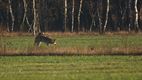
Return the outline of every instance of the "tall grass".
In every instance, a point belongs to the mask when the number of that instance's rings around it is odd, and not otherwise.
[[[70,55],[81,55],[79,54],[86,55],[104,54],[141,54],[142,52],[142,39],[141,35],[97,35],[91,34],[93,35],[87,34],[77,34],[79,35],[71,34],[64,34],[66,35],[60,34],[49,34],[49,36],[56,39],[57,45],[46,46],[43,42],[39,48],[35,48],[33,44],[34,44],[34,37],[29,35],[27,36],[23,35],[21,36],[17,35],[13,36],[1,36],[0,39],[0,51],[2,56],[3,54],[10,55],[15,55],[13,54],[20,55],[20,54],[27,55],[50,55],[54,54],[65,55],[63,54]]]

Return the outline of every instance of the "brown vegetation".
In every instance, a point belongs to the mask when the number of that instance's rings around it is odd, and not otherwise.
[[[93,36],[98,35],[100,35],[99,33],[95,32],[77,32],[79,33],[73,32],[44,32],[45,35],[54,36],[74,36],[78,35],[76,36],[83,35],[89,35],[87,36],[91,35],[95,35]],[[142,35],[142,32],[140,32],[136,33],[132,31],[130,32],[122,31],[118,31],[120,32],[107,32],[104,34],[101,35],[105,35],[111,36],[116,35],[126,36],[125,35],[127,36],[128,35]],[[0,36],[34,36],[33,33],[19,32],[0,32]]]
[[[75,47],[69,48],[59,48],[53,47],[46,49],[48,48],[28,48],[24,50],[8,49],[5,47],[4,47],[0,49],[0,55],[4,56],[5,55],[10,56],[19,55],[32,56],[30,55],[34,56],[38,56],[49,55],[89,55],[87,56],[92,55],[142,55],[142,50],[141,46],[140,48],[114,48],[110,49],[106,48],[79,48]]]

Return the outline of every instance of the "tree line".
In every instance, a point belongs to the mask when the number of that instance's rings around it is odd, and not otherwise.
[[[120,31],[136,31],[134,32],[142,31],[142,0],[0,0],[0,28],[1,30],[5,30],[9,32],[32,32],[34,33],[39,32],[52,31],[73,32],[96,32],[103,33],[107,31],[115,31],[113,32]]]

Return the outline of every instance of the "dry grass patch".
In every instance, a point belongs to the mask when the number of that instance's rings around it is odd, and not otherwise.
[[[70,47],[66,48],[54,47],[51,47],[47,48],[28,48],[23,50],[17,49],[0,49],[0,53],[1,51],[0,55],[142,55],[142,48],[114,48],[110,49],[106,48],[92,48],[94,49],[90,48],[82,48],[72,47],[68,48]]]

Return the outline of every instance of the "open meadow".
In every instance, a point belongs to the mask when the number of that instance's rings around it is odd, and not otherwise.
[[[141,80],[142,78],[142,56],[0,56],[0,80]]]
[[[11,35],[5,35],[0,37],[0,55],[81,55],[96,55],[96,54],[100,55],[104,54],[121,55],[130,55],[128,54],[135,55],[141,55],[142,51],[142,35],[140,34],[117,34],[119,35],[111,34],[102,35],[94,34],[81,34],[71,33],[67,34],[59,33],[49,33],[44,35],[47,35],[55,39],[56,39],[56,41],[57,45],[46,46],[43,42],[39,48],[35,48],[34,45],[34,36],[30,35],[21,35],[23,34],[15,35],[13,33],[12,37]]]
[[[21,35],[23,34],[15,35],[7,35],[5,34],[0,36],[0,80],[141,80],[142,78],[142,44],[142,39],[141,34],[133,34],[131,35],[127,34],[119,35],[108,34],[104,35],[92,34],[67,34],[57,33],[51,34],[45,34],[51,37],[56,39],[57,45],[46,46],[43,42],[39,48],[35,48],[33,44],[34,44],[34,36],[30,35]]]

